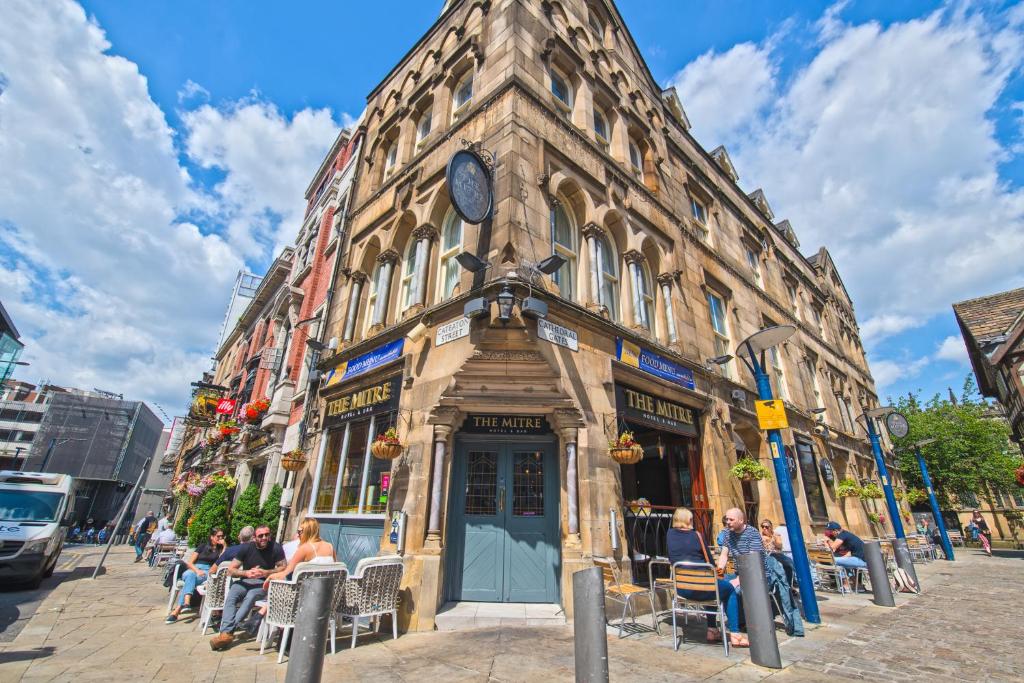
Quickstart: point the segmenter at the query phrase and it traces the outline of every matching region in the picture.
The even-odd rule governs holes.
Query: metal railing
[[[648,579],[647,565],[654,557],[667,557],[667,532],[672,526],[672,514],[676,508],[669,506],[660,506],[636,503],[625,503],[623,511],[623,520],[634,581],[638,583],[646,583]],[[689,508],[693,514],[694,528],[700,532],[707,544],[712,545],[714,540],[710,533],[713,527],[714,510],[705,508]]]

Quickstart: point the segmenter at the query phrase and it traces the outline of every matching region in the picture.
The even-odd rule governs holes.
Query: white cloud
[[[257,100],[218,110],[203,105],[190,120],[188,147],[203,161],[225,171],[224,180],[212,197],[196,187],[179,161],[176,134],[149,95],[147,82],[134,63],[108,53],[110,46],[102,29],[73,2],[7,1],[0,27],[0,252],[0,293],[26,344],[27,368],[19,368],[17,376],[87,388],[98,387],[165,404],[169,412],[181,410],[191,382],[207,367],[234,276],[246,255],[259,264],[284,231],[297,231],[304,190],[337,130],[328,111],[299,112],[290,121]],[[257,234],[267,242],[263,248],[253,242],[245,221],[263,221]],[[183,92],[201,96],[200,86],[185,84]],[[231,227],[224,235],[217,233],[219,222]],[[290,221],[280,227],[275,215]]]
[[[999,140],[990,114],[1001,102],[1009,80],[1019,76],[1024,55],[1024,11],[998,15],[976,7],[956,5],[918,19],[889,25],[844,23],[836,6],[818,23],[817,47],[810,60],[783,83],[776,74],[765,84],[761,65],[781,58],[771,40],[759,45],[739,44],[751,64],[732,58],[731,52],[705,55],[683,70],[688,82],[702,86],[680,92],[697,134],[709,147],[724,142],[750,188],[763,186],[778,216],[790,218],[803,244],[812,250],[822,243],[829,248],[852,295],[868,340],[876,341],[925,323],[939,313],[947,313],[952,302],[1024,284],[1019,259],[1007,257],[1024,251],[1024,190],[999,176],[999,165],[1013,154],[1013,143]],[[757,91],[777,94],[766,112],[763,100],[742,91],[740,97],[730,98],[730,89],[752,72]],[[871,363],[880,387],[907,375],[885,360]],[[733,132],[724,141],[708,134],[725,129]]]
[[[748,127],[771,99],[776,70],[770,59],[770,46],[759,46],[746,42],[735,46],[723,53],[709,51],[690,63],[672,79],[694,128],[694,133],[713,147]]]
[[[183,103],[194,99],[198,99],[204,101],[208,101],[210,97],[209,91],[199,84],[189,79],[177,93],[179,103]]]
[[[951,335],[941,341],[934,356],[934,360],[941,360],[953,362],[963,365],[969,365],[969,359],[964,341],[960,335]]]

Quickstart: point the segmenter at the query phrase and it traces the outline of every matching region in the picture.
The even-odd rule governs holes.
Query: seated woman
[[[167,617],[165,623],[172,623],[176,621],[183,610],[191,611],[191,603],[196,587],[206,582],[210,568],[217,560],[225,548],[225,534],[221,528],[213,528],[209,537],[209,542],[201,545],[184,561],[188,569],[182,574],[183,587],[178,597],[178,602]]]
[[[693,529],[693,516],[691,511],[685,508],[677,508],[673,514],[672,528],[667,532],[667,550],[670,562],[694,562],[714,566],[704,540],[699,532]],[[744,634],[736,632],[739,626],[739,597],[732,582],[720,577],[717,581],[719,597],[725,609],[727,622],[733,632],[730,633],[730,644],[735,647],[749,647],[749,641]],[[712,642],[719,641],[722,636],[715,617],[708,615],[707,641]],[[680,596],[693,600],[712,600],[715,596],[710,592],[680,590]]]
[[[268,576],[264,582],[264,591],[269,590],[270,581],[284,579],[290,577],[298,565],[304,562],[320,564],[328,564],[336,562],[335,552],[332,544],[320,538],[318,521],[311,517],[305,517],[299,525],[298,530],[299,546],[291,557],[287,566],[283,569]],[[268,607],[264,606],[260,609],[261,616],[265,616]]]

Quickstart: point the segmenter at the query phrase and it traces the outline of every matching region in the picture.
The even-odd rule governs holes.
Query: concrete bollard
[[[575,678],[577,682],[597,683],[609,681],[609,672],[603,573],[600,567],[593,567],[573,573],[574,634],[575,658]]]
[[[868,571],[873,594],[873,603],[879,606],[896,607],[884,559],[881,552],[880,544],[876,541],[865,541],[864,546],[865,560],[868,566]]]
[[[315,683],[321,680],[326,647],[335,577],[311,577],[303,580],[300,592],[296,624],[291,643],[285,683]]]
[[[907,572],[913,580],[920,592],[921,585],[916,572],[908,546],[907,542],[905,538],[895,538],[892,542],[896,564]]]
[[[760,553],[749,553],[736,556],[735,561],[740,580],[742,602],[750,645],[751,662],[757,665],[770,668],[781,669],[782,665],[775,629],[774,615],[768,590],[763,559]]]

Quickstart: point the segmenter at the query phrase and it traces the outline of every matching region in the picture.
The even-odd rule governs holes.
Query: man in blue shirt
[[[231,561],[236,558],[245,546],[252,541],[255,531],[252,526],[245,526],[239,531],[237,544],[227,547],[220,556],[215,564],[211,569],[211,573],[216,572],[218,567],[230,565]]]
[[[824,532],[828,539],[828,544],[835,555],[836,566],[857,569],[867,567],[864,557],[864,544],[862,540],[851,532],[843,529],[840,524],[834,521],[829,521]],[[843,578],[848,590],[848,579],[844,570]]]

